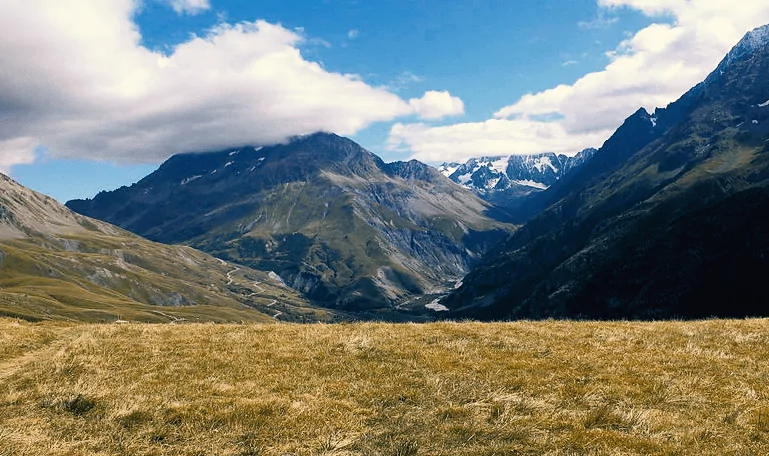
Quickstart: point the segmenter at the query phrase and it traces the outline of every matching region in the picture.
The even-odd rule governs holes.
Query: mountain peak
[[[353,142],[350,140],[330,132],[317,131],[319,132],[291,137],[288,143],[290,144],[311,143],[324,143],[329,144],[334,143]]]
[[[0,172],[0,240],[12,238],[23,238],[28,236],[32,233],[49,235],[58,234],[70,234],[86,230],[81,224],[82,218],[69,211],[52,198],[34,191],[19,184],[9,177]]]
[[[738,44],[733,48],[732,52],[737,51],[741,51],[744,53],[750,53],[769,44],[769,24],[756,28],[746,33],[746,34]]]
[[[730,67],[736,62],[747,56],[752,55],[759,50],[769,45],[769,24],[750,30],[730,51],[720,63],[714,72],[709,75],[705,82],[706,85],[715,78],[719,77]]]
[[[399,161],[389,163],[385,165],[385,171],[392,175],[398,176],[408,180],[419,180],[427,182],[435,182],[438,178],[439,172],[431,167],[417,160],[413,159],[407,162]]]
[[[322,166],[330,164],[335,165],[343,164],[348,166],[351,161],[361,161],[370,162],[369,166],[376,166],[373,162],[379,162],[378,158],[355,142],[347,138],[332,133],[322,132],[318,132],[307,135],[293,138],[288,144],[276,146],[275,149],[284,157],[292,156],[299,160],[304,160],[309,164],[316,166]]]

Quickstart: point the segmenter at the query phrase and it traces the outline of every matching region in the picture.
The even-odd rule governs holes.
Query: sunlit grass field
[[[251,325],[83,324],[30,323],[0,319],[0,455],[453,455],[712,454],[769,455],[769,320],[638,323],[555,322],[394,324],[255,324]]]

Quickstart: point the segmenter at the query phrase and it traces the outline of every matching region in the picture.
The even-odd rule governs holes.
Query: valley
[[[156,171],[133,186],[101,193],[91,200],[69,201],[68,207],[85,215],[100,218],[158,242],[187,244],[223,259],[273,273],[317,305],[373,318],[419,318],[420,314],[430,314],[424,307],[412,309],[417,315],[401,315],[404,303],[425,294],[448,292],[487,250],[516,226],[495,218],[496,208],[470,191],[450,181],[433,168],[416,161],[387,163],[348,139],[331,134],[319,133],[293,139],[289,144],[173,156]]]

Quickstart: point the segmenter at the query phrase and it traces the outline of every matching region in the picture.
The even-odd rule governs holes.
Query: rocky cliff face
[[[210,153],[173,156],[155,172],[133,186],[98,195],[92,200],[71,201],[67,205],[75,211],[108,221],[149,238],[166,243],[186,243],[226,259],[278,274],[287,284],[325,306],[357,310],[390,309],[414,296],[443,289],[462,277],[481,254],[509,228],[486,215],[492,206],[431,168],[416,161],[387,164],[352,141],[330,134],[321,133],[295,139],[288,144],[264,147],[246,147]]]
[[[698,85],[674,103],[651,114],[642,109],[631,116],[583,167],[538,195],[531,213],[546,208],[486,256],[482,264],[466,277],[463,285],[443,303],[460,315],[525,318],[563,317],[578,318],[649,318],[768,315],[767,294],[757,278],[769,272],[767,249],[769,235],[757,216],[766,203],[769,180],[769,81],[764,76],[769,69],[769,26],[748,34],[705,81]]]

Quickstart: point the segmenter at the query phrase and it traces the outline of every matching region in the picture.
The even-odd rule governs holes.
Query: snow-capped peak
[[[745,52],[753,52],[756,50],[769,44],[769,24],[762,26],[748,32],[742,40],[738,43],[737,48],[741,48]]]
[[[529,191],[546,189],[572,169],[580,166],[593,155],[596,149],[588,149],[572,157],[564,155],[557,155],[551,152],[527,155],[493,156],[472,158],[463,164],[455,163],[444,163],[437,168],[440,172],[454,181],[481,194],[485,194],[515,188],[529,188]]]
[[[714,72],[706,79],[705,84],[707,84],[715,77],[721,76],[734,62],[747,55],[750,55],[769,44],[769,23],[750,31],[736,44],[722,61]]]

